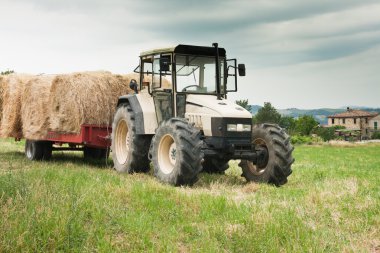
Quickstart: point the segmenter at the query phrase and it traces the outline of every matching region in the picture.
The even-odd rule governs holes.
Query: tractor
[[[274,124],[263,124],[253,125],[251,112],[226,99],[228,92],[237,92],[237,76],[245,76],[245,64],[237,64],[237,59],[227,59],[225,49],[218,47],[218,43],[213,43],[211,47],[180,44],[174,47],[164,48],[142,52],[140,56],[140,64],[134,71],[140,75],[139,81],[131,81],[130,86],[135,93],[119,97],[112,125],[111,147],[114,166],[117,171],[131,173],[149,171],[152,162],[155,177],[162,182],[173,185],[191,185],[197,182],[200,171],[222,173],[229,167],[228,162],[237,159],[242,161],[238,164],[242,170],[242,176],[249,181],[270,183],[279,186],[285,184],[288,176],[292,173],[291,166],[294,161],[292,154],[293,149],[286,131]]]

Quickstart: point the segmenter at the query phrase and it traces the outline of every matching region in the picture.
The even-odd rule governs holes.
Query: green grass
[[[6,139],[0,141],[0,252],[46,252],[53,251],[76,252],[108,252],[112,251],[131,252],[137,251],[180,252],[336,252],[375,252],[380,250],[380,145],[343,147],[321,146],[297,146],[294,155],[296,159],[288,184],[279,188],[264,184],[246,183],[240,176],[241,172],[236,162],[231,162],[226,175],[201,174],[199,183],[190,188],[177,188],[161,184],[150,174],[119,175],[103,162],[99,163],[85,163],[78,153],[55,153],[51,162],[30,162],[23,156],[23,144]]]

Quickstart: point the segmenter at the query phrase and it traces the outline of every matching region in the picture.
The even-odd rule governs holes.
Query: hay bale
[[[3,111],[3,92],[4,94],[3,90],[4,92],[3,84],[4,86],[3,81],[3,77],[4,76],[0,75],[0,128],[1,126],[2,117]]]
[[[132,79],[135,79],[139,86],[140,78],[140,74],[136,73],[131,73],[122,76],[128,84],[129,84]],[[165,78],[162,78],[162,87],[160,88],[167,89],[172,88],[171,82]],[[144,81],[147,82],[151,83],[152,81],[152,75],[144,75]],[[159,77],[157,76],[155,76],[155,82],[158,83],[159,83]],[[171,78],[171,76],[168,77]]]
[[[21,108],[21,96],[25,85],[32,77],[31,75],[19,74],[11,74],[3,77],[2,86],[3,88],[2,117],[0,129],[0,137],[7,137],[22,138]]]
[[[32,79],[25,85],[21,98],[22,103],[21,108],[21,113],[22,131],[24,138],[28,139],[33,140],[43,139],[47,134],[49,126],[50,107],[49,105],[50,89],[55,76],[51,75],[44,76],[39,76]]]
[[[50,130],[58,132],[75,133],[79,133],[82,124],[110,125],[115,111],[118,97],[132,92],[129,87],[129,83],[127,79],[119,75],[114,75],[109,72],[83,72],[81,73],[76,73],[63,75],[59,75],[53,80],[50,92],[49,106],[51,107],[50,120]]]

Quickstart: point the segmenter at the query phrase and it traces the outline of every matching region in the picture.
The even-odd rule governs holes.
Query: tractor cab
[[[158,123],[173,117],[185,118],[186,106],[189,95],[204,95],[213,96],[215,100],[221,100],[226,98],[228,92],[237,91],[237,69],[241,75],[245,75],[245,67],[242,63],[237,68],[235,59],[229,60],[226,59],[226,51],[222,48],[218,48],[217,43],[213,43],[214,47],[207,47],[184,45],[179,45],[175,47],[152,50],[141,53],[140,58],[140,66],[134,70],[140,73],[140,90],[147,92],[153,97],[156,109]]]

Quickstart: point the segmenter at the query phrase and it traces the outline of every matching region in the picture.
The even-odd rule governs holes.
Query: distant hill
[[[258,105],[251,105],[251,112],[254,116],[258,111],[258,110],[262,108],[262,106]]]
[[[327,124],[327,116],[339,113],[346,111],[346,107],[343,107],[335,109],[331,108],[311,109],[301,109],[295,108],[281,109],[277,109],[277,110],[281,115],[286,116],[290,116],[296,118],[297,118],[304,115],[310,115],[314,117],[320,124]],[[371,112],[376,112],[380,113],[380,108],[374,108],[355,106],[350,107],[350,108],[363,110]],[[251,110],[251,112],[254,116],[262,106],[256,105],[251,105],[252,109]]]

